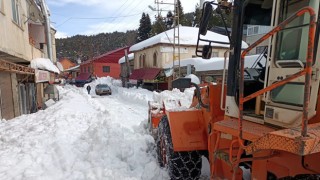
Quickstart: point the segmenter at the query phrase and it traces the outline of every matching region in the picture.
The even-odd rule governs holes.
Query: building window
[[[219,57],[219,53],[217,52],[212,52],[212,57]]]
[[[144,53],[142,60],[142,68],[146,67],[145,66],[146,56]]]
[[[250,26],[252,27],[248,27],[247,31],[247,35],[249,36],[253,35],[257,35],[259,32],[259,26]]]
[[[90,74],[90,67],[88,67],[88,71]]]
[[[153,57],[153,66],[156,67],[157,67],[157,54],[158,53],[154,52]]]
[[[138,68],[141,68],[142,64],[142,55],[140,55],[139,58],[138,64]]]
[[[110,66],[103,66],[103,72],[107,73],[110,72]]]
[[[145,67],[145,63],[146,55],[144,54],[145,55],[140,55],[139,60],[139,62],[138,67],[140,68],[144,68]]]
[[[20,21],[19,8],[18,4],[19,4],[18,0],[12,0],[12,9],[13,21],[19,25],[20,25]]]

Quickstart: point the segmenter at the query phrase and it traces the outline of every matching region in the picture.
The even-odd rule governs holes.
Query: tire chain
[[[168,172],[171,179],[174,180],[178,179],[189,180],[199,179],[199,178],[201,174],[202,160],[199,151],[178,152],[174,152],[173,149],[169,124],[166,116],[164,116],[159,123],[158,136],[156,143],[157,147],[157,158],[160,166],[168,169]],[[163,137],[166,143],[165,148],[166,153],[168,162],[169,163],[165,165],[162,161],[162,152],[160,149],[160,141],[161,137]]]

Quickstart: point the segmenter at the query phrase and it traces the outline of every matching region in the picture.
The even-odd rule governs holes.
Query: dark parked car
[[[96,85],[95,89],[95,93],[98,95],[102,95],[106,94],[107,95],[111,95],[112,93],[111,88],[106,84],[100,84]]]

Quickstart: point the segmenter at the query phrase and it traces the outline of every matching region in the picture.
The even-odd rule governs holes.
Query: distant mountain
[[[90,59],[93,57],[97,56],[118,48],[126,46],[130,46],[134,44],[137,36],[137,31],[132,30],[125,33],[121,32],[105,33],[101,33],[97,35],[88,36],[84,35],[77,35],[72,37],[57,39],[56,40],[57,60],[65,57],[75,62],[76,62],[79,57],[83,61]]]
[[[65,57],[75,62],[80,58],[83,62],[87,60],[105,53],[109,51],[114,50],[118,48],[126,46],[130,46],[136,43],[137,34],[137,30],[132,30],[125,33],[121,32],[106,33],[102,33],[97,35],[88,36],[84,35],[77,35],[72,37],[56,39],[57,60]],[[185,17],[188,24],[192,24],[193,18],[193,13],[186,13]]]
[[[137,30],[131,30],[124,33],[123,32],[103,33],[96,35],[89,36],[83,35],[77,35],[72,37],[66,38],[56,39],[57,59],[67,58],[75,62],[80,58],[83,62],[84,61],[108,52],[125,46],[130,46],[136,43],[137,35]],[[199,23],[201,11],[197,12],[184,14],[185,20],[184,20],[187,25],[192,25],[190,24],[198,25]],[[209,29],[215,26],[223,26],[220,16],[215,15],[209,22]],[[231,16],[227,14],[226,18],[228,19],[228,27],[230,27]]]

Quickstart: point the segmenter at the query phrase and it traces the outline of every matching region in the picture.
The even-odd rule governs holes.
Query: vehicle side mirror
[[[212,47],[209,45],[204,45],[202,51],[202,58],[205,59],[210,59],[212,56]]]
[[[203,9],[201,18],[199,30],[199,34],[203,35],[205,36],[207,32],[208,24],[211,16],[212,16],[213,11],[212,4],[211,6],[210,2],[205,2],[203,5]]]
[[[179,78],[172,81],[172,88],[183,89],[192,87],[191,86],[191,78]]]

